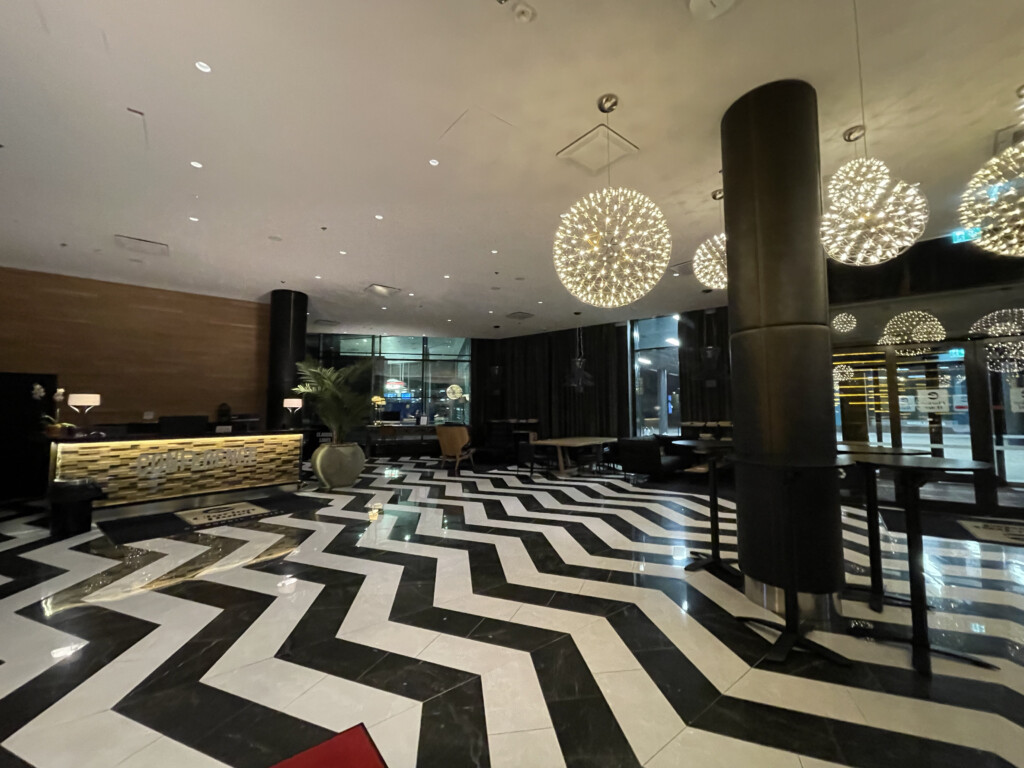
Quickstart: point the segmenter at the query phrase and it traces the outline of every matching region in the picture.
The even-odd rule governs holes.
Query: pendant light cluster
[[[926,199],[916,186],[894,178],[885,163],[878,159],[865,157],[851,161],[840,168],[829,183],[830,210],[823,216],[821,226],[821,242],[828,256],[841,263],[859,266],[871,266],[886,262],[898,256],[917,241],[923,233],[928,219],[928,207]]]
[[[555,268],[560,280],[569,292],[585,303],[604,308],[620,307],[632,303],[648,293],[660,280],[669,264],[671,253],[671,234],[663,214],[656,204],[643,194],[623,187],[612,188],[610,176],[610,139],[609,135],[608,186],[579,200],[563,215],[555,236],[553,254]],[[606,94],[598,100],[598,109],[607,116],[619,104],[615,94]]]
[[[1024,336],[1024,309],[1015,308],[993,312],[981,318],[972,325],[969,331],[969,336],[996,337],[996,341],[989,342],[986,346],[986,357],[989,371],[1016,374],[1024,372],[1024,342],[1019,340],[999,337],[1015,337]]]
[[[832,321],[832,327],[836,332],[845,334],[853,331],[857,325],[857,320],[855,316],[850,313],[843,312],[836,315]]]
[[[852,380],[854,377],[854,369],[848,364],[843,363],[833,366],[833,380],[835,384]]]
[[[902,345],[924,342],[942,342],[946,337],[946,330],[937,317],[927,312],[913,310],[897,314],[886,324],[883,333],[878,342],[881,346]],[[916,347],[895,350],[896,354],[902,356],[911,356],[927,351],[928,347]]]
[[[961,199],[959,214],[962,227],[978,230],[978,235],[974,241],[976,245],[994,253],[1006,256],[1024,256],[1024,141],[1010,147],[988,161],[971,179]]]
[[[695,277],[701,284],[710,289],[718,290],[727,288],[727,268],[726,235],[722,233],[707,239],[697,249],[692,265]]]

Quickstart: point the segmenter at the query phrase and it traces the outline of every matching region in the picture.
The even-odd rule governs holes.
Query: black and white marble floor
[[[760,613],[735,586],[706,572],[683,572],[690,549],[709,541],[706,498],[634,487],[616,478],[555,480],[500,471],[450,477],[432,461],[372,462],[357,487],[337,494],[308,493],[288,498],[278,515],[180,536],[114,546],[97,530],[55,543],[31,516],[0,515],[0,766],[160,768],[272,765],[363,722],[390,768],[429,766],[597,766],[813,768],[828,766],[1024,766],[1024,550],[972,542],[926,539],[926,565],[934,637],[997,662],[1001,670],[991,672],[936,657],[931,681],[912,672],[907,650],[820,631],[815,639],[859,662],[846,669],[797,652],[782,666],[763,661],[771,639],[732,618]],[[867,544],[862,512],[844,510],[848,580],[866,584]],[[904,538],[884,535],[887,590],[907,594]],[[852,619],[875,619],[865,603],[846,600],[843,612]],[[887,606],[882,621],[909,625],[909,611]],[[724,548],[735,545],[734,517],[726,508]],[[384,514],[371,524],[365,509],[383,502]]]

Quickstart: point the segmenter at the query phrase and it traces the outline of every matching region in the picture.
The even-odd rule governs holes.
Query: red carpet
[[[360,724],[343,732],[323,743],[276,764],[273,768],[387,768],[364,726]]]

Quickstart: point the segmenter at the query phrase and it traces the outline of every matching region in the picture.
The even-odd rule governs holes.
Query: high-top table
[[[567,474],[563,452],[563,448],[578,448],[617,442],[618,437],[601,437],[568,437],[537,440],[532,443],[534,445],[551,446],[556,448],[558,464],[558,474],[563,476]]]
[[[920,456],[873,454],[849,454],[848,458],[863,466],[873,478],[877,468],[885,467],[894,471],[903,490],[902,494],[906,523],[912,628],[911,636],[876,628],[851,627],[851,634],[887,641],[908,643],[912,644],[912,660],[914,668],[923,675],[931,675],[931,652],[990,669],[998,668],[981,659],[949,649],[930,645],[927,621],[927,598],[923,566],[923,542],[920,513],[920,487],[946,472],[975,472],[991,470],[991,463]],[[881,582],[880,546],[878,560],[872,563],[872,583]],[[869,520],[869,533],[872,527]]]
[[[837,452],[841,454],[882,455],[930,455],[930,450],[926,448],[914,447],[902,447],[898,448],[890,446],[876,445],[864,442],[849,441],[837,442]]]
[[[703,454],[707,457],[708,467],[709,506],[711,530],[711,554],[700,552],[689,553],[695,559],[684,567],[686,571],[702,570],[711,566],[719,566],[723,563],[720,553],[720,540],[719,507],[717,485],[717,467],[719,460],[725,457],[733,451],[734,446],[732,441],[712,439],[699,439],[693,440],[684,439],[672,441],[673,445],[692,448],[697,453]]]

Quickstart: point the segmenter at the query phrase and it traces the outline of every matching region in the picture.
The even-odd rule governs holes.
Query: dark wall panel
[[[680,421],[726,421],[732,419],[732,406],[730,385],[729,330],[728,307],[720,307],[714,309],[693,311],[681,313],[678,323],[680,387]]]

